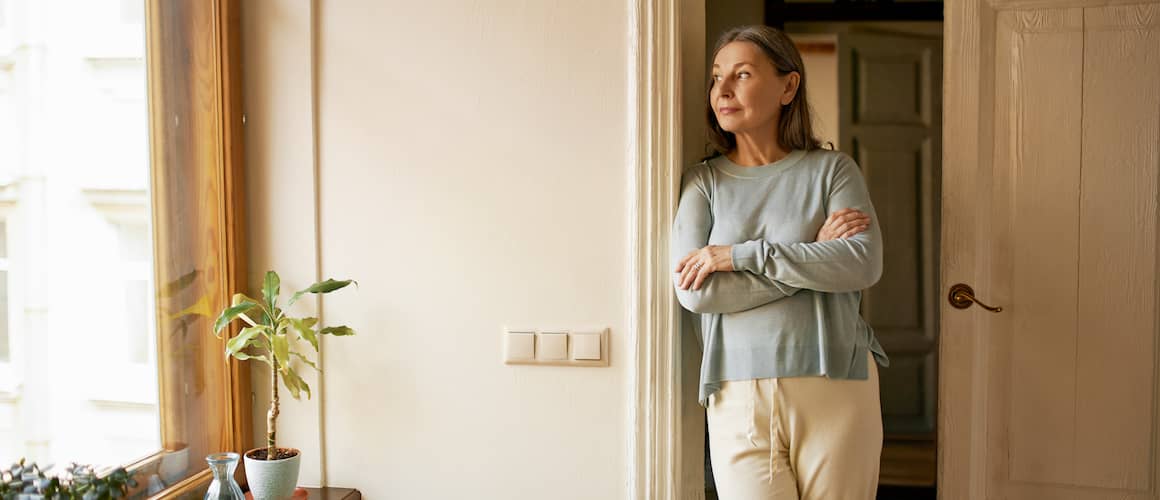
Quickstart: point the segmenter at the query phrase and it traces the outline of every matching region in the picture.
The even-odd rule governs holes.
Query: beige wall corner
[[[283,294],[309,286],[315,279],[314,183],[311,136],[310,10],[308,1],[265,1],[244,3],[243,23],[246,135],[247,206],[250,232],[250,276],[248,281],[256,292],[266,271],[272,269],[281,274]],[[281,387],[278,445],[297,448],[303,452],[300,474],[300,485],[319,485],[322,480],[318,394],[311,400],[296,401]],[[256,362],[252,364],[254,446],[264,446],[270,382],[267,365]],[[314,314],[314,300],[304,300],[292,310],[296,314]],[[317,393],[318,379],[308,366],[299,372]]]

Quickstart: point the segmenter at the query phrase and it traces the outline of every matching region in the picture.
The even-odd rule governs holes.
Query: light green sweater
[[[877,282],[882,272],[882,244],[879,223],[858,165],[845,153],[820,149],[811,151],[795,150],[778,162],[756,167],[739,166],[722,155],[687,169],[683,175],[681,196],[672,232],[671,269],[687,254],[706,245],[732,245],[734,272],[714,272],[698,290],[676,290],[678,300],[687,309],[700,315],[700,337],[703,349],[699,397],[702,407],[723,381],[777,377],[822,375],[844,379],[868,379],[867,349],[882,367],[890,362],[869,325],[860,316],[861,291]],[[868,230],[848,238],[815,243],[816,234],[830,213],[844,208],[855,208],[872,217]],[[680,276],[674,272],[674,285]]]

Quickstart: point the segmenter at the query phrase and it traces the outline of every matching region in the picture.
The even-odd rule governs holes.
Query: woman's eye
[[[715,74],[711,76],[714,81],[720,81],[722,76]]]
[[[739,79],[746,79],[750,77],[750,73],[748,72],[739,72],[738,75]]]

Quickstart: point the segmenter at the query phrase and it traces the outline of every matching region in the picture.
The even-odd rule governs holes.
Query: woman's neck
[[[759,133],[748,133],[740,132],[735,134],[736,142],[736,149],[726,154],[727,158],[734,163],[741,166],[757,166],[766,165],[777,161],[787,156],[789,152],[782,149],[777,142],[775,130],[764,130]]]

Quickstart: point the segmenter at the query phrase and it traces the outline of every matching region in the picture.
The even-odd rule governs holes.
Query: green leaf
[[[346,326],[337,326],[333,327],[327,327],[322,329],[319,333],[322,334],[328,334],[336,336],[348,336],[355,335],[355,333],[350,327]]]
[[[297,380],[293,378],[287,376],[285,371],[280,369],[279,374],[284,386],[290,391],[291,395],[295,400],[300,399],[300,388],[297,383]]]
[[[299,334],[300,338],[304,339],[309,342],[315,351],[316,353],[318,350],[318,344],[317,335],[313,329],[313,326],[318,323],[318,319],[313,317],[308,317],[306,318],[288,318],[293,327]]]
[[[222,329],[241,314],[259,306],[255,302],[243,301],[224,310],[214,323],[214,334],[220,338],[220,333]]]
[[[283,317],[282,309],[274,306],[274,308],[264,312],[266,313],[265,317],[267,323],[272,324],[276,321],[275,318],[279,318],[277,320],[280,324]]]
[[[283,367],[288,366],[289,358],[289,348],[288,341],[284,335],[274,335],[270,337],[272,344],[272,351],[276,362],[279,367]]]
[[[274,313],[277,298],[280,292],[280,279],[277,273],[271,270],[266,273],[262,289],[263,297],[269,311]]]
[[[291,392],[292,397],[296,399],[300,399],[300,392],[305,391],[309,400],[312,396],[311,391],[307,383],[291,368],[288,365],[280,370],[284,384]]]
[[[267,354],[256,355],[252,356],[247,354],[244,352],[239,352],[234,355],[235,359],[244,360],[258,360],[263,362],[271,366],[273,366]]]
[[[358,284],[352,280],[338,280],[328,279],[313,284],[309,287],[294,294],[288,302],[287,306],[291,305],[299,299],[303,295],[307,293],[322,294],[329,293],[345,287],[352,283]]]
[[[255,303],[259,303],[259,301],[255,299],[250,297],[243,293],[235,293],[231,299],[231,305],[236,305],[242,302],[247,301]]]
[[[300,359],[304,363],[315,369],[317,371],[322,371],[316,366],[317,365],[300,353],[294,351],[290,353]]]
[[[226,351],[227,357],[232,355],[241,359],[248,359],[248,357],[240,357],[239,354],[245,355],[241,351],[252,344],[256,337],[269,329],[263,325],[259,325],[254,327],[245,327],[238,335],[227,342]]]

